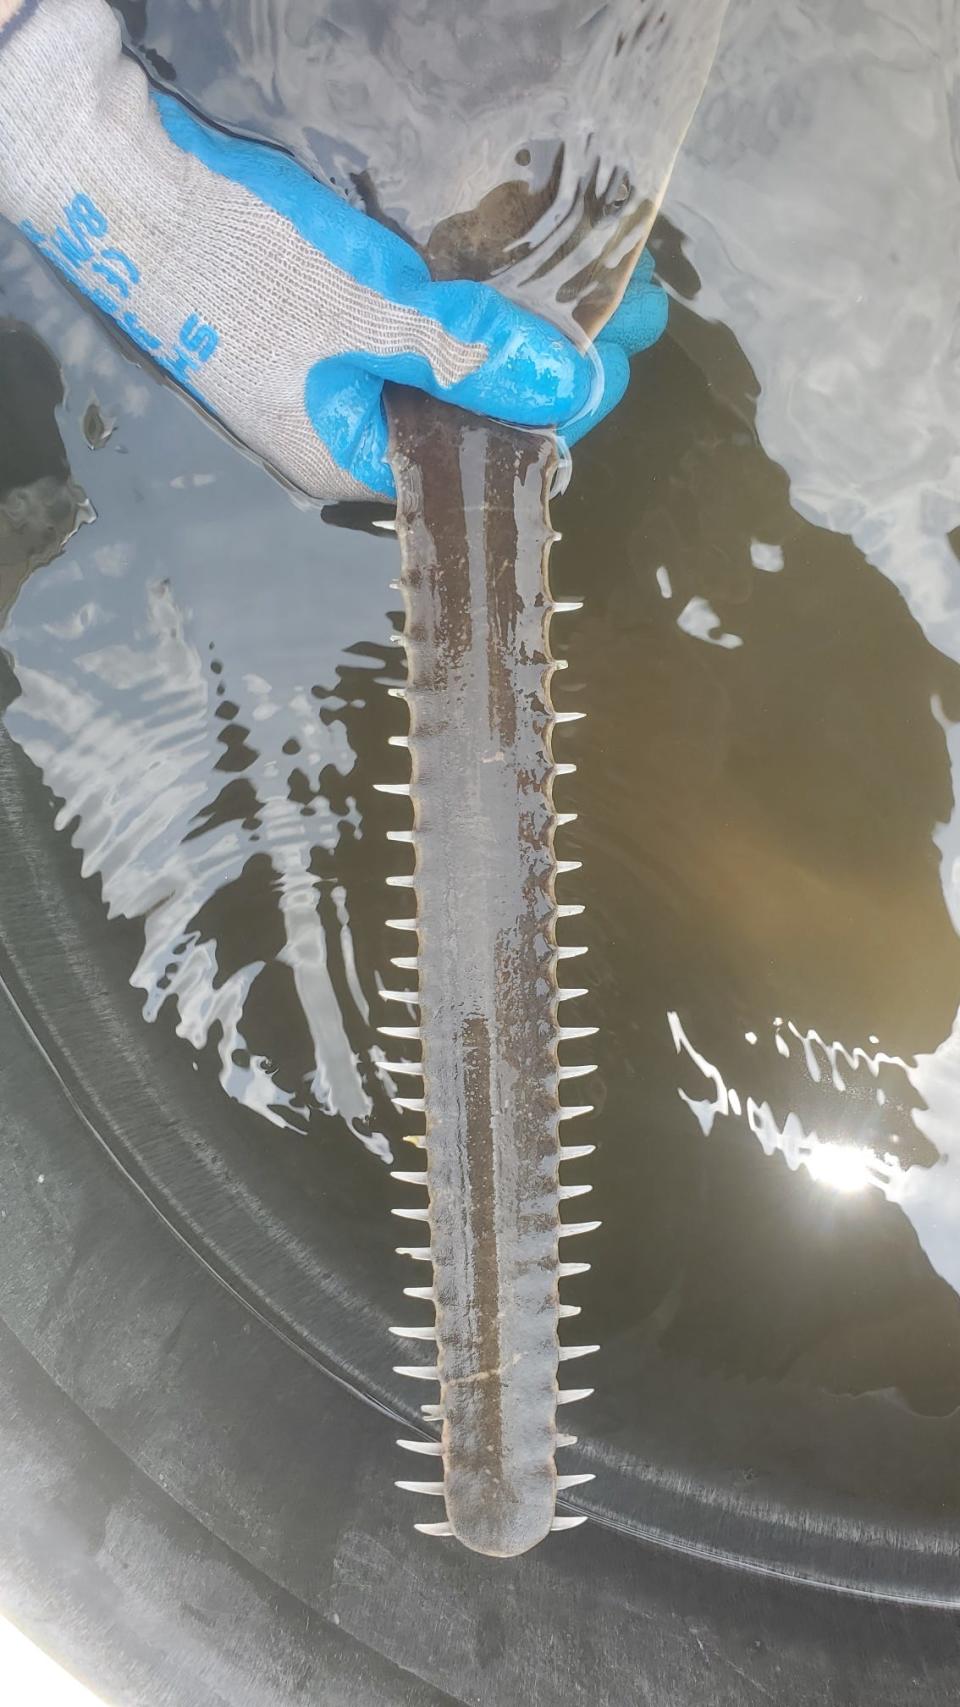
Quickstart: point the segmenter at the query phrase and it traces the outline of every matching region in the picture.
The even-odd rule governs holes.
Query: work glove
[[[154,91],[135,62],[122,54],[118,25],[105,0],[26,0],[0,38],[0,208],[69,279],[235,435],[304,492],[322,499],[393,498],[382,388],[387,379],[418,387],[472,411],[532,427],[557,426],[571,444],[616,404],[627,385],[629,354],[652,343],[666,324],[666,300],[645,257],[622,307],[596,347],[602,373],[557,330],[484,284],[433,281],[416,251],[271,146],[229,137],[199,121],[175,98]]]

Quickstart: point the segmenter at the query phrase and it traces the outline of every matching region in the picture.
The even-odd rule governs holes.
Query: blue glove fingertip
[[[628,285],[621,303],[602,333],[599,342],[615,343],[629,355],[634,355],[652,346],[661,337],[667,326],[669,313],[669,299],[661,286],[653,281],[654,261],[646,250]]]
[[[392,471],[387,460],[388,428],[383,404],[382,382],[344,358],[327,358],[315,364],[308,373],[304,393],[305,407],[313,429],[339,468],[353,480],[359,482],[387,501],[395,501],[396,490]]]
[[[622,399],[627,389],[630,376],[629,358],[626,352],[617,342],[611,343],[602,338],[595,347],[603,370],[603,389],[599,400],[593,408],[561,428],[560,435],[568,447],[572,448],[615,408]]]

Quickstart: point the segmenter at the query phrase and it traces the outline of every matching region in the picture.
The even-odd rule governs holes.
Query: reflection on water
[[[736,0],[729,13],[721,61],[696,119],[671,186],[669,209],[690,238],[702,284],[697,307],[732,327],[759,379],[758,425],[765,450],[790,473],[792,505],[805,517],[852,537],[870,562],[891,578],[933,643],[956,659],[960,632],[957,561],[949,536],[958,525],[960,366],[955,282],[960,221],[960,14],[955,4],[932,5],[921,0],[807,0],[795,7],[770,6],[765,0]]]
[[[881,1050],[826,1042],[814,1029],[802,1032],[791,1022],[774,1021],[774,1043],[779,1054],[791,1060],[796,1045],[811,1083],[819,1086],[826,1078],[842,1099],[826,1132],[808,1131],[792,1109],[781,1122],[769,1104],[724,1083],[721,1073],[694,1048],[675,1012],[667,1016],[677,1053],[686,1055],[712,1087],[713,1096],[696,1098],[681,1088],[678,1094],[694,1115],[704,1135],[709,1137],[719,1116],[744,1120],[767,1156],[782,1155],[791,1171],[804,1166],[814,1180],[835,1191],[861,1191],[872,1185],[902,1208],[932,1266],[960,1297],[960,1243],[956,1237],[960,1210],[960,1145],[955,1117],[960,1107],[960,1014],[949,1037],[931,1054],[920,1054],[911,1063]],[[895,1108],[895,1130],[885,1131],[879,1110]],[[902,1083],[887,1090],[879,1082],[882,1074],[891,1085],[890,1068],[902,1074]],[[901,1132],[898,1121],[906,1106],[910,1126]],[[754,1032],[745,1036],[755,1047],[759,1040]],[[864,1083],[864,1074],[876,1081],[873,1087]]]
[[[79,521],[94,518],[88,499],[67,508],[59,493],[75,490],[65,473],[54,489],[39,457],[29,484],[16,464],[3,478],[9,576],[22,585],[4,633],[21,691],[6,721],[60,802],[56,823],[83,853],[82,875],[98,879],[107,916],[144,920],[144,948],[130,981],[144,992],[144,1018],[154,1020],[167,1001],[176,1004],[179,1034],[198,1050],[215,1038],[224,1090],[274,1123],[305,1127],[313,1113],[338,1114],[385,1160],[392,1154],[373,1112],[385,1099],[375,1073],[369,1002],[358,975],[346,890],[339,874],[363,828],[351,777],[357,761],[348,728],[386,668],[386,645],[359,657],[345,610],[336,625],[316,609],[313,552],[288,572],[263,573],[276,548],[259,491],[273,484],[256,474],[241,539],[230,547],[229,597],[242,608],[229,627],[238,649],[220,658],[221,499],[215,465],[236,459],[228,445],[197,427],[210,466],[185,467],[173,416],[169,441],[156,433],[142,389],[93,323],[83,322],[15,244],[9,263],[24,271],[24,302],[35,289],[46,302],[45,325],[60,328],[68,381],[90,387],[68,404],[73,462],[107,477],[103,522],[44,576],[36,575],[35,535],[56,534],[46,556],[65,550]],[[53,364],[34,335],[10,321],[4,336],[4,394],[18,423],[29,421],[38,444],[54,440],[65,471],[66,457],[53,419],[61,388],[41,383]],[[122,426],[95,462],[89,453],[90,399],[105,381]],[[277,596],[301,616],[281,635],[270,621]],[[305,534],[316,537],[320,515],[305,509],[297,518]],[[129,440],[146,410],[140,462]],[[24,490],[45,525],[31,525]],[[248,1038],[248,1015],[269,1016]],[[289,511],[291,502],[273,490],[272,505]]]
[[[264,678],[248,671],[236,684],[224,676],[221,660],[202,656],[168,582],[147,584],[133,639],[96,644],[111,618],[97,590],[80,577],[69,599],[82,601],[64,618],[37,621],[41,648],[60,641],[52,669],[33,666],[28,604],[12,633],[22,694],[10,714],[10,726],[61,802],[56,822],[83,852],[82,875],[99,875],[108,917],[144,918],[145,945],[130,982],[145,992],[144,1018],[153,1020],[166,1000],[177,1003],[179,1034],[200,1050],[217,1027],[222,1083],[228,1093],[280,1125],[288,1114],[307,1117],[307,1099],[351,1122],[366,1123],[372,1109],[345,1032],[329,968],[320,889],[327,882],[332,919],[343,894],[322,862],[359,820],[353,800],[336,812],[320,784],[327,766],[348,777],[354,757],[338,725],[321,722],[319,705],[299,683],[278,704]],[[310,1031],[314,1058],[304,1084],[283,1085],[278,1068],[248,1043],[243,1031],[244,1010],[266,965],[289,967],[301,1011]],[[233,911],[251,917],[246,946],[252,958],[228,971],[218,950],[218,924]],[[345,964],[354,969],[346,918],[335,923]],[[353,978],[346,992],[365,1019],[366,1003]],[[276,908],[280,918],[265,928],[257,919]]]
[[[594,1198],[605,1223],[579,1301],[605,1351],[588,1429],[613,1507],[624,1465],[727,1505],[919,1526],[955,1521],[960,1354],[960,762],[956,254],[960,233],[954,40],[940,30],[949,8],[866,0],[783,9],[741,0],[654,246],[676,301],[670,338],[644,359],[626,403],[578,452],[552,572],[559,596],[586,595],[583,615],[566,623],[569,691],[591,716],[577,733],[569,853],[582,859],[591,965],[589,1015],[602,1029]],[[35,366],[19,383],[19,409],[37,423],[35,467],[0,470],[0,494],[50,478],[79,495],[52,523],[61,555],[45,569],[25,530],[16,572],[4,534],[5,644],[21,688],[5,723],[42,773],[106,916],[142,921],[143,949],[128,971],[149,1020],[171,1015],[204,1074],[212,1057],[224,1094],[304,1141],[303,1170],[348,1179],[355,1138],[386,1159],[395,1136],[375,1039],[389,954],[383,929],[394,817],[372,786],[390,777],[388,735],[403,732],[393,647],[395,546],[388,532],[324,526],[155,380],[10,236],[1,251],[5,312],[32,327],[64,372],[65,400]],[[141,39],[211,112],[322,157],[307,123],[312,61],[293,6],[212,5],[181,27],[179,7],[151,0]],[[84,435],[91,403],[114,431]],[[342,1283],[366,1292],[361,1266]]]

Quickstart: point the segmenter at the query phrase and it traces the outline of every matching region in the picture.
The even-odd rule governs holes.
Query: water
[[[594,1510],[609,1520],[755,1564],[912,1596],[950,1597],[957,1504],[960,1248],[960,860],[953,766],[960,756],[956,256],[960,235],[954,7],[816,1],[781,16],[742,0],[653,245],[676,300],[669,338],[641,362],[625,405],[578,450],[551,567],[556,593],[588,601],[566,624],[569,703],[591,714],[562,739],[581,766],[560,806],[580,811],[564,851],[583,860],[590,1021],[601,1025],[598,1112],[576,1135],[596,1142],[593,1204],[605,1222],[577,1297],[595,1339],[597,1398],[579,1414]],[[92,996],[86,1017],[59,1000],[63,968],[28,951],[45,927],[39,863],[35,914],[18,917],[8,878],[2,911],[7,968],[58,1068],[89,1102],[125,1166],[134,1157],[158,1206],[300,1346],[386,1405],[411,1414],[385,1332],[409,1275],[393,1254],[385,1164],[398,1134],[377,1066],[377,984],[391,984],[384,878],[397,864],[384,832],[400,820],[372,784],[401,777],[403,708],[386,690],[399,676],[395,543],[368,515],[328,517],[292,498],[126,351],[5,231],[2,311],[30,328],[3,340],[5,522],[0,539],[2,638],[19,686],[4,723],[49,790],[36,812],[87,945],[68,971]],[[133,32],[208,112],[325,162],[299,7],[257,8],[257,40],[240,5],[208,7],[188,31],[176,6],[128,7]],[[110,963],[131,1006],[126,1040],[184,1109],[194,1097],[216,1191],[193,1189],[175,1137],[146,1155],[135,1109],[115,1101],[96,1001]]]

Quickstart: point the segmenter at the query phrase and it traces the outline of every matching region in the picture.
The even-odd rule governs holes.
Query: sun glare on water
[[[843,1193],[851,1193],[862,1190],[874,1182],[870,1164],[874,1159],[871,1153],[852,1143],[840,1141],[815,1142],[802,1158],[803,1164],[817,1182]]]

